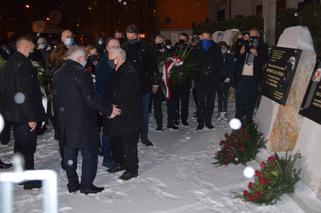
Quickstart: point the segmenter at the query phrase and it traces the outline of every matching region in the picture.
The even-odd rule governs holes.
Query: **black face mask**
[[[108,65],[111,69],[115,70],[116,66],[114,63],[114,59],[112,60],[108,60]]]
[[[94,62],[98,60],[98,55],[92,55],[88,57],[88,61],[93,62]]]
[[[156,48],[159,50],[164,48],[164,44],[156,44]]]
[[[139,39],[137,38],[129,40],[128,39],[129,44],[137,44],[139,41]]]

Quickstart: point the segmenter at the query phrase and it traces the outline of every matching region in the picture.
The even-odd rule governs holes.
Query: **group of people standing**
[[[215,97],[217,92],[220,113],[219,120],[227,120],[226,116],[230,86],[236,86],[236,117],[245,122],[251,122],[263,74],[263,69],[267,56],[267,48],[256,29],[251,30],[230,47],[225,42],[215,43],[210,32],[206,31],[190,40],[189,36],[185,33],[180,34],[178,43],[173,45],[161,35],[156,36],[153,45],[139,38],[139,31],[135,25],[129,25],[126,29],[126,40],[120,31],[115,32],[115,37],[106,39],[98,38],[96,45],[81,46],[75,44],[73,33],[69,30],[62,31],[61,42],[49,52],[44,39],[38,40],[36,51],[33,41],[27,37],[20,37],[16,43],[16,50],[1,69],[0,74],[0,113],[13,130],[14,136],[14,151],[21,154],[25,160],[25,169],[34,169],[34,154],[36,150],[37,133],[49,119],[55,128],[55,137],[59,142],[59,149],[61,156],[61,166],[66,172],[68,180],[67,190],[72,193],[78,191],[85,194],[102,192],[103,188],[93,184],[96,175],[99,151],[103,156],[103,166],[107,167],[110,173],[124,171],[119,178],[125,181],[138,176],[138,160],[137,143],[140,141],[147,146],[153,146],[148,134],[150,108],[154,108],[157,130],[163,131],[163,116],[162,103],[166,101],[168,117],[166,128],[176,130],[180,122],[185,126],[188,126],[190,94],[191,90],[196,104],[197,130],[205,128],[213,129],[212,118],[214,111]],[[195,71],[176,86],[170,98],[165,99],[162,89],[162,69],[164,57],[190,47],[191,52],[189,56],[193,62]],[[43,62],[48,70],[47,86],[41,89],[42,85],[39,81],[39,74],[31,62],[31,58]],[[77,156],[80,151],[82,156],[82,174],[80,182],[77,173]],[[40,188],[41,184],[38,180],[23,183],[25,189]],[[45,95],[49,98],[45,110],[41,99]],[[9,127],[1,135],[1,142],[10,133]],[[1,168],[7,168],[11,165],[0,162]],[[37,51],[44,58],[34,56]]]

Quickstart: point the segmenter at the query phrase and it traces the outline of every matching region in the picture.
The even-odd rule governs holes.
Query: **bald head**
[[[16,44],[16,48],[18,52],[22,54],[26,57],[28,57],[34,50],[35,46],[31,39],[25,37],[21,37],[17,40]]]
[[[120,44],[118,39],[113,39],[115,38],[111,39],[107,42],[106,47],[106,48],[108,52],[113,49],[120,48]]]
[[[64,30],[61,35],[61,40],[65,45],[67,47],[71,46],[73,43],[73,35],[72,31],[71,31],[67,29],[68,30]]]
[[[108,53],[108,59],[113,62],[116,66],[116,70],[118,70],[119,67],[124,63],[125,63],[126,59],[126,54],[124,50],[120,48],[114,48],[116,49],[111,49]]]

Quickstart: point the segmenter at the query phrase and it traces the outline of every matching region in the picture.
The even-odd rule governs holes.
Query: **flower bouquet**
[[[192,48],[189,44],[183,49],[179,49],[172,53],[163,56],[163,65],[162,67],[163,71],[163,75],[162,79],[164,86],[165,87],[163,87],[166,98],[170,98],[171,96],[172,91],[175,90],[178,85],[187,79],[191,77],[193,73],[196,69],[196,65],[192,62],[190,55]]]
[[[33,67],[37,74],[37,76],[39,83],[41,87],[42,88],[46,88],[47,82],[47,78],[46,76],[44,67],[38,62],[36,61],[31,61]]]
[[[216,152],[215,155],[216,162],[214,164],[219,166],[224,165],[233,164],[237,165],[238,164],[245,164],[250,161],[254,159],[261,148],[265,148],[265,144],[266,142],[262,134],[257,130],[257,125],[253,123],[248,123],[245,127],[233,132],[229,134],[225,133],[225,139],[220,142],[220,151]]]
[[[295,185],[300,179],[299,175],[301,170],[295,170],[295,162],[302,156],[298,153],[293,156],[289,156],[287,152],[285,156],[281,158],[276,154],[270,156],[267,160],[260,163],[260,170],[255,171],[255,177],[254,182],[248,182],[248,190],[245,190],[242,195],[237,195],[244,200],[258,204],[267,204],[267,205],[276,203],[284,193],[289,193],[294,192]]]

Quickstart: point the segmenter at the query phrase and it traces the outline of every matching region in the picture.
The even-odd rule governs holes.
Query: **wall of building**
[[[160,29],[182,29],[191,28],[193,22],[198,23],[204,22],[208,17],[208,0],[157,0],[157,11],[160,24]]]

